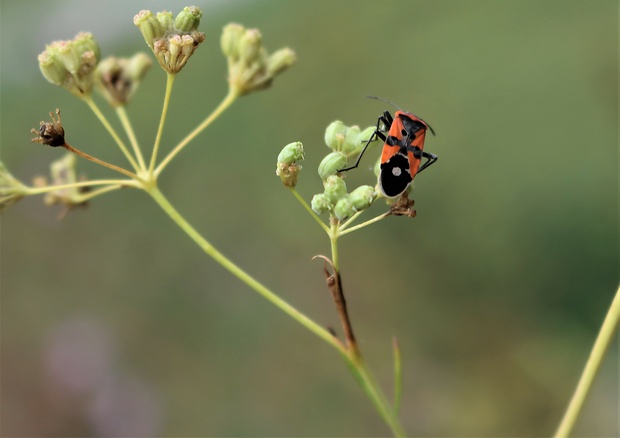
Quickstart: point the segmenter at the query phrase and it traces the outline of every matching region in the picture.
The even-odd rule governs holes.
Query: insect
[[[427,130],[434,134],[433,128],[414,114],[398,109],[393,116],[386,110],[378,119],[376,129],[367,142],[354,165],[348,168],[343,169],[339,171],[347,171],[357,167],[369,144],[378,136],[384,143],[382,151],[380,164],[379,186],[384,195],[391,198],[400,196],[409,186],[416,175],[437,161],[437,156],[423,150]],[[422,158],[427,160],[422,164]]]

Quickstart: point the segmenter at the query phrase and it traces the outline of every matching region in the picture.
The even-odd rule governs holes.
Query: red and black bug
[[[396,197],[401,195],[409,186],[416,175],[437,161],[438,156],[424,151],[424,143],[427,130],[434,134],[433,128],[414,114],[398,109],[392,118],[390,111],[385,111],[378,119],[375,131],[367,142],[354,165],[340,171],[346,171],[357,167],[368,145],[378,136],[384,143],[381,156],[381,168],[379,178],[379,187],[386,197]],[[422,158],[427,160],[422,164]]]

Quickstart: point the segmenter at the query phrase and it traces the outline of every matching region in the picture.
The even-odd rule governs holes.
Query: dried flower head
[[[64,146],[65,144],[65,133],[61,123],[60,110],[56,108],[56,118],[54,118],[54,112],[49,113],[52,119],[52,122],[45,122],[41,121],[39,131],[33,128],[30,132],[38,136],[30,141],[48,145],[53,147]]]

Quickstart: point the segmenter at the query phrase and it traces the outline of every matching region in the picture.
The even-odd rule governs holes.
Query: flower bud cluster
[[[152,50],[163,69],[170,74],[176,74],[183,68],[196,49],[205,39],[205,35],[197,30],[202,14],[200,8],[192,6],[184,8],[175,19],[171,12],[166,11],[160,12],[155,15],[150,10],[143,10],[134,16],[134,23],[140,30],[146,42]]]
[[[83,97],[89,95],[92,89],[94,73],[100,58],[100,48],[91,33],[81,32],[72,40],[56,41],[46,46],[45,51],[38,55],[39,66],[43,75],[49,82],[63,87],[78,97]]]
[[[76,156],[71,153],[67,153],[61,158],[55,161],[50,164],[51,184],[58,186],[66,186],[77,182],[76,161]],[[68,207],[72,207],[85,204],[82,198],[84,188],[72,187],[66,187],[61,189],[57,189],[46,194],[44,200],[45,204],[49,206],[59,204],[64,205]],[[35,181],[38,185],[47,185],[46,178],[42,177]]]
[[[247,29],[239,24],[232,23],[224,27],[221,39],[221,48],[228,61],[228,79],[230,87],[238,94],[242,95],[269,87],[275,76],[292,66],[296,60],[295,52],[288,48],[283,48],[269,55],[262,44],[262,35],[258,29]]]
[[[148,70],[152,64],[152,60],[144,53],[138,53],[130,58],[123,58],[109,57],[101,61],[97,67],[94,80],[96,88],[105,99],[114,107],[126,105],[130,99]]]
[[[325,133],[325,142],[332,151],[321,161],[318,170],[319,175],[323,181],[324,192],[313,197],[311,205],[312,209],[318,214],[329,212],[341,222],[352,215],[369,207],[376,200],[377,194],[374,187],[366,185],[361,186],[348,193],[345,181],[339,171],[346,166],[348,158],[359,154],[374,132],[373,126],[362,131],[358,126],[347,127],[339,120],[329,125]]]
[[[304,154],[302,142],[293,142],[284,147],[278,156],[277,163],[276,173],[280,178],[284,185],[289,188],[294,188],[297,183],[297,178],[302,166],[298,162],[304,160]]]

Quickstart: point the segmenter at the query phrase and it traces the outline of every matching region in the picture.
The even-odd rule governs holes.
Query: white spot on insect
[[[398,167],[394,167],[392,170],[392,174],[396,177],[399,177],[401,175],[402,171],[402,169]]]

